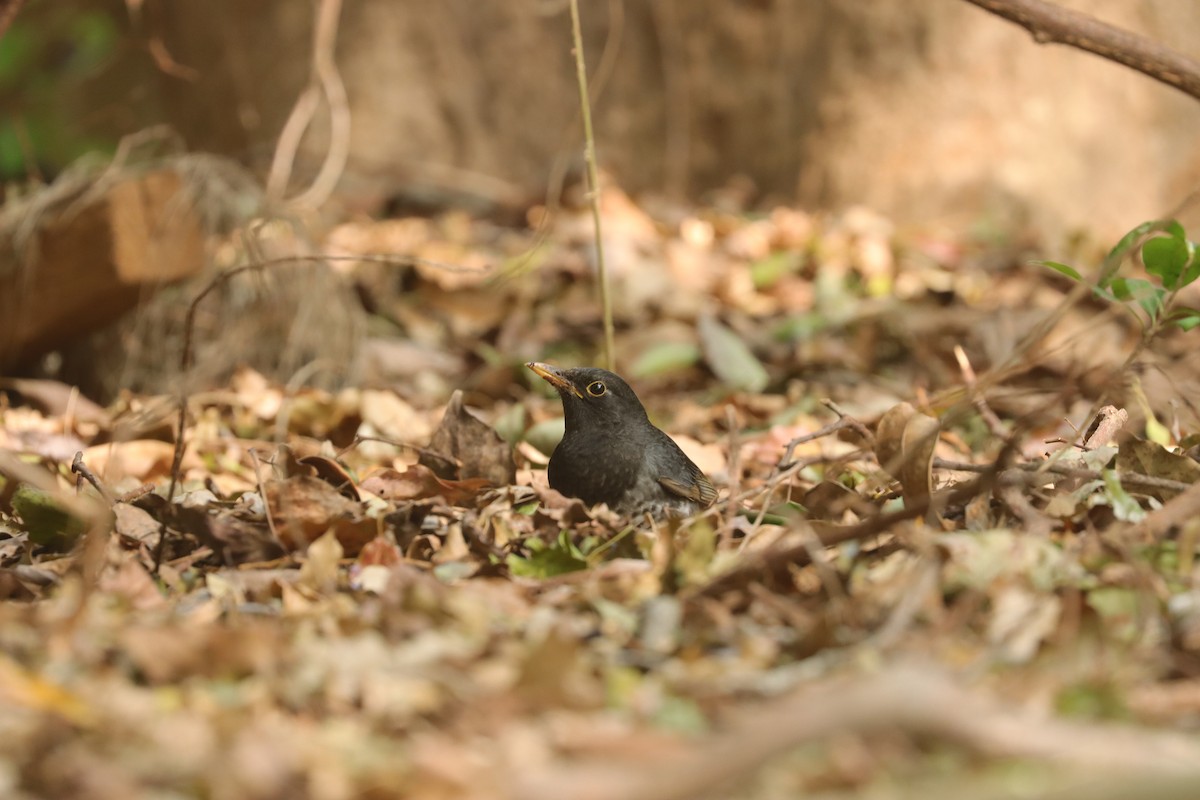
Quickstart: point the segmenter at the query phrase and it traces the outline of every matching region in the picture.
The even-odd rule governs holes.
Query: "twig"
[[[740,427],[736,410],[733,405],[729,403],[726,407],[726,421],[729,435],[728,440],[729,456],[727,473],[730,497],[739,493],[741,483],[740,434]],[[723,528],[727,535],[732,535],[732,523],[738,511],[737,505],[733,503],[726,503],[726,513]]]
[[[818,540],[823,547],[870,538],[886,531],[896,524],[923,517],[930,510],[964,502],[989,489],[994,480],[994,472],[961,484],[950,490],[935,493],[898,511],[877,515],[855,525],[835,528],[826,528],[818,533]],[[809,563],[811,542],[804,542],[798,545],[769,548],[755,553],[740,564],[689,593],[689,597],[714,597],[739,588],[750,582],[784,582],[790,574],[791,568]]]
[[[113,495],[86,465],[83,460],[83,455],[82,451],[77,451],[75,455],[70,468],[72,473],[78,475],[80,480],[85,480],[91,484],[110,507],[114,502]]]
[[[1015,433],[1008,439],[991,468],[975,479],[946,490],[918,497],[898,511],[878,514],[852,526],[831,528],[827,526],[819,532],[818,539],[824,547],[870,538],[885,531],[896,524],[934,513],[949,505],[963,503],[990,489],[995,481],[997,473],[1006,466],[1016,448],[1017,437]],[[739,588],[751,581],[782,581],[790,576],[791,568],[809,563],[811,542],[804,542],[799,545],[771,547],[758,552],[738,566],[720,575],[692,592],[692,596],[717,596]]]
[[[873,441],[873,437],[860,422],[850,417],[842,416],[835,421],[815,431],[794,438],[787,443],[784,456],[780,463],[780,467],[784,468],[790,464],[793,451],[798,445],[826,437],[844,429],[852,429],[865,434],[868,442]]]
[[[1088,449],[1105,446],[1114,440],[1116,436],[1128,421],[1128,412],[1111,405],[1106,405],[1099,410],[1084,435],[1081,448]]]
[[[324,369],[336,375],[339,364],[334,359],[318,358],[310,361],[298,368],[290,377],[283,390],[283,400],[276,416],[274,437],[277,444],[281,444],[285,441],[289,423],[293,402],[300,388],[314,375]],[[281,472],[286,478],[286,468]]]
[[[1025,491],[1028,487],[1028,476],[1017,469],[1004,469],[997,480],[996,497],[1008,507],[1022,522],[1024,532],[1028,535],[1036,537],[1048,537],[1052,531],[1054,526],[1053,521],[1039,510],[1028,498]]]
[[[838,735],[896,731],[945,741],[980,755],[997,759],[1026,758],[1105,771],[1106,778],[1121,770],[1155,774],[1159,780],[1192,781],[1193,793],[1199,774],[1200,743],[1181,733],[1140,729],[1126,725],[1088,723],[1048,718],[1044,714],[1014,707],[985,692],[964,687],[934,666],[904,663],[872,676],[818,682],[788,696],[749,707],[722,724],[722,732],[689,744],[688,748],[636,763],[614,764],[612,756],[587,762],[578,760],[561,767],[511,771],[507,797],[540,800],[570,796],[574,800],[682,800],[708,795],[713,789],[747,775],[767,762],[808,742],[827,741]],[[1165,797],[1187,797],[1176,790]],[[1148,797],[1138,790],[1130,796]]]
[[[19,482],[28,484],[51,496],[53,500],[71,514],[87,522],[94,522],[107,519],[107,511],[94,497],[77,495],[63,489],[54,475],[44,469],[21,460],[14,452],[0,448],[0,475],[6,475]]]
[[[942,565],[940,560],[932,554],[926,553],[915,560],[912,567],[916,574],[904,589],[897,603],[885,621],[867,640],[871,647],[880,650],[887,649],[899,642],[904,633],[909,630],[928,599],[938,588],[938,583]]]
[[[954,353],[962,374],[965,388],[969,397],[975,406],[991,433],[998,437],[1005,437],[1007,433],[1002,422],[987,403],[986,398],[976,387],[977,380],[975,372],[962,346],[955,344]]]
[[[1091,16],[1039,0],[966,0],[972,4],[1025,28],[1039,44],[1056,43],[1071,46],[1100,56],[1135,70],[1200,100],[1200,62],[1172,50],[1153,40],[1101,21]]]
[[[180,63],[174,59],[161,36],[154,34],[147,41],[147,49],[159,70],[170,76],[193,83],[199,79],[201,73],[197,69]]]
[[[427,448],[401,441],[389,439],[384,437],[357,434],[350,444],[338,451],[337,456],[339,458],[362,442],[377,442],[394,446],[398,448],[407,449],[422,455],[440,460],[461,470],[463,465],[460,459],[436,452]]]
[[[309,189],[294,200],[296,204],[314,207],[320,206],[329,197],[342,174],[349,157],[351,119],[348,99],[344,84],[337,69],[334,54],[342,0],[322,0],[319,11],[314,44],[314,70],[330,109],[330,145],[320,170]]]
[[[83,537],[83,548],[73,566],[83,577],[84,590],[73,613],[64,620],[69,626],[77,622],[100,570],[103,566],[106,547],[113,524],[111,508],[104,507],[93,498],[63,491],[54,475],[22,461],[9,451],[0,449],[0,473],[39,489],[52,497],[54,501],[70,513],[86,523],[88,527]]]
[[[1049,473],[1060,476],[1085,480],[1101,480],[1104,476],[1100,471],[1060,464],[1051,464],[1047,465],[1043,462],[1008,464],[1006,468],[1029,473]],[[1177,492],[1183,492],[1191,488],[1192,484],[1176,480],[1126,472],[1116,472],[1117,477],[1123,486],[1134,488],[1155,489]],[[933,463],[934,468],[962,472],[982,473],[996,470],[996,463],[976,464],[948,460],[935,456]]]
[[[262,462],[256,448],[250,447],[249,452],[252,462],[256,483],[256,489],[263,502],[264,512],[269,531],[276,543],[282,543],[268,496],[265,490],[265,483],[262,477]],[[281,502],[285,492],[279,492]]]
[[[575,61],[585,138],[585,159],[587,166],[590,205],[594,224],[597,265],[597,276],[601,300],[604,335],[604,364],[610,370],[615,369],[615,353],[613,317],[607,270],[604,255],[600,206],[600,190],[595,143],[591,115],[579,12],[577,0],[570,0]]]
[[[260,260],[227,269],[212,278],[190,303],[185,319],[183,347],[180,358],[180,391],[177,399],[178,409],[175,446],[166,500],[169,508],[173,501],[181,476],[181,467],[185,449],[188,397],[186,377],[191,368],[194,358],[194,333],[196,316],[200,303],[210,294],[229,280],[244,273],[279,265],[328,261],[363,261],[399,265],[419,263],[451,271],[480,272],[456,265],[405,256],[362,255],[342,256],[318,254],[296,254]],[[159,540],[155,549],[155,571],[160,566],[165,542],[168,516],[164,514],[159,533]]]
[[[180,363],[181,369],[185,372],[191,368],[193,357],[192,337],[197,306],[208,295],[226,281],[245,272],[292,263],[359,261],[399,266],[419,264],[458,273],[485,273],[491,270],[465,267],[459,265],[410,256],[374,254],[340,255],[323,254],[293,254],[285,256],[261,259],[226,269],[210,281],[192,301],[185,322],[184,347]]]
[[[283,199],[299,145],[323,94],[330,108],[330,145],[320,171],[309,188],[292,201],[297,204],[317,207],[327,199],[343,170],[349,155],[350,115],[347,94],[336,65],[334,54],[342,0],[321,0],[314,32],[312,62],[313,71],[309,84],[297,100],[279,138],[267,182],[267,195],[274,199]]]
[[[595,104],[603,94],[618,62],[625,28],[625,15],[624,0],[608,0],[609,27],[608,34],[589,88],[589,100]]]
[[[794,449],[801,444],[831,435],[841,430],[850,429],[856,430],[873,446],[874,436],[861,422],[845,414],[831,400],[822,400],[823,404],[839,417],[836,421],[823,427],[817,431],[794,438],[787,443],[784,454],[776,468],[775,472],[763,487],[756,491],[760,494],[765,493],[765,497],[747,535],[742,540],[743,549],[761,525],[777,489],[780,484],[814,461],[804,460],[799,463],[792,463]],[[729,502],[731,506],[736,508],[735,499],[731,497]]]
[[[1127,537],[1136,541],[1157,540],[1163,538],[1171,531],[1200,516],[1200,483],[1195,483],[1167,502],[1160,508],[1147,514],[1140,522],[1110,532],[1114,538],[1122,539]]]

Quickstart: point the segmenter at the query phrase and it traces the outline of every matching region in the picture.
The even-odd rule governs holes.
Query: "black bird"
[[[687,515],[714,504],[718,493],[709,480],[670,437],[651,423],[640,400],[624,380],[612,372],[596,368],[559,368],[531,361],[527,366],[559,391],[565,414],[565,434],[552,455],[547,469],[550,486],[565,495],[578,498],[590,506],[602,502],[622,514]]]

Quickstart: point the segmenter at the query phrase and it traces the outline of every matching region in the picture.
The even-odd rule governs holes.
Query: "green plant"
[[[1196,255],[1196,243],[1189,240],[1183,227],[1175,220],[1145,222],[1128,232],[1110,252],[1101,268],[1099,277],[1091,288],[1095,295],[1110,302],[1122,304],[1141,322],[1146,333],[1151,335],[1166,325],[1173,325],[1187,331],[1200,325],[1200,310],[1178,305],[1176,299],[1179,291],[1200,278],[1200,259]],[[1122,266],[1128,262],[1128,255],[1138,252],[1146,273],[1158,281],[1121,274]],[[1073,267],[1055,261],[1035,261],[1034,263],[1056,271],[1081,284],[1088,281]]]
[[[122,35],[116,18],[108,11],[74,9],[49,5],[23,11],[0,39],[0,107],[6,112],[0,115],[0,177],[24,176],[31,167],[58,169],[91,150],[110,151],[116,143],[90,133],[77,117],[78,95],[88,92],[89,83],[97,80],[117,54]]]

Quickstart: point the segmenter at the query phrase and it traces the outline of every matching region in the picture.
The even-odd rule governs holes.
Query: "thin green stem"
[[[577,0],[570,0],[575,61],[584,129],[588,191],[594,224],[598,282],[601,302],[604,334],[604,347],[603,358],[605,367],[610,370],[615,369],[614,327],[610,292],[602,239],[598,172],[594,137],[592,125],[580,20]]]

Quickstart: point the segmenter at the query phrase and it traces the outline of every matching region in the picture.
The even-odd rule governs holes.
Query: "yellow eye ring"
[[[602,397],[606,392],[606,385],[601,381],[594,381],[587,385],[586,390],[588,394],[594,397]]]

